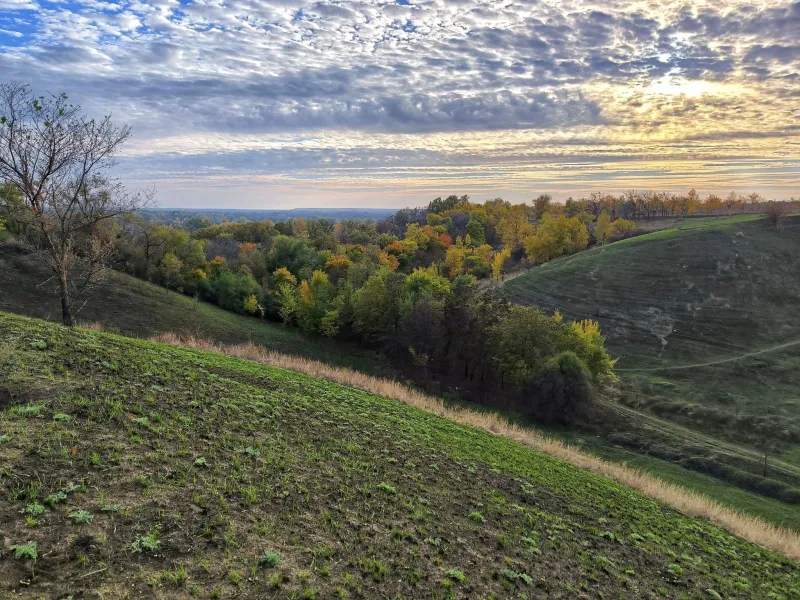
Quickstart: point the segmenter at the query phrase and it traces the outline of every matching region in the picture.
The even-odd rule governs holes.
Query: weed
[[[159,536],[160,530],[158,527],[147,534],[136,539],[131,546],[131,551],[134,553],[142,553],[146,551],[153,553],[157,552],[160,548],[160,543]]]
[[[376,559],[365,559],[367,558],[361,560],[361,570],[366,575],[371,575],[373,580],[376,582],[381,582],[384,578],[388,571],[388,568]]]
[[[188,574],[185,566],[181,565],[176,569],[169,571],[165,571],[161,573],[160,578],[162,582],[168,583],[176,587],[183,587],[188,579]]]
[[[6,434],[2,434],[4,435],[0,435],[0,443],[6,443],[11,441],[11,436],[10,436]]]
[[[72,417],[68,414],[64,413],[57,413],[53,415],[53,420],[57,422],[68,421],[70,421]]]
[[[466,577],[464,573],[457,569],[451,569],[445,572],[446,577],[455,581],[459,583],[463,583],[466,581]]]
[[[500,571],[501,577],[511,582],[521,581],[527,585],[531,585],[533,581],[532,577],[528,575],[523,573],[519,573],[511,569],[504,569]]]
[[[480,512],[475,511],[469,514],[469,519],[475,522],[480,523],[485,523],[486,519],[485,518]]]
[[[26,506],[25,511],[27,515],[34,516],[38,516],[46,512],[45,506],[35,501]]]
[[[80,510],[73,512],[69,515],[73,522],[77,524],[87,524],[92,522],[94,517],[89,511],[83,510]]]
[[[14,558],[20,560],[27,559],[35,561],[38,557],[38,549],[36,541],[29,541],[24,544],[11,546],[11,549],[14,555]]]
[[[282,557],[279,553],[269,551],[265,551],[259,558],[259,565],[272,568],[276,567],[280,564]]]
[[[30,404],[31,405],[18,406],[11,409],[11,414],[17,415],[23,417],[35,417],[40,415],[44,407],[42,405]]]
[[[378,489],[388,494],[392,495],[396,494],[396,488],[391,485],[387,483],[383,482],[377,485],[377,489]]]

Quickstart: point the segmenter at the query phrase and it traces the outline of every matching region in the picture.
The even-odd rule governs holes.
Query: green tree
[[[469,235],[471,240],[471,244],[476,247],[484,245],[486,242],[486,238],[484,225],[478,220],[473,219],[468,222],[466,230],[467,235]]]
[[[354,293],[352,306],[354,325],[357,332],[368,337],[377,338],[388,336],[396,336],[401,322],[411,304],[406,291],[405,284],[406,275],[384,269],[380,269],[367,280],[363,286]]]

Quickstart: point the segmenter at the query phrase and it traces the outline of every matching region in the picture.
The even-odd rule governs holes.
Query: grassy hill
[[[791,420],[800,417],[800,322],[796,317],[800,308],[800,216],[791,217],[780,235],[759,215],[727,218],[706,218],[687,220],[684,225],[601,247],[548,263],[506,283],[503,290],[514,301],[560,311],[568,318],[593,318],[600,321],[611,354],[619,358],[618,371],[642,387],[643,395],[653,398],[714,405],[737,414],[770,412]]]
[[[779,235],[763,217],[751,215],[726,218],[704,218],[688,220],[679,226],[618,242],[552,261],[504,284],[504,290],[513,301],[559,310],[568,318],[599,318],[607,341],[619,359],[619,368],[652,368],[711,362],[800,340],[800,326],[795,317],[800,306],[800,216],[790,218]]]
[[[77,316],[78,323],[98,323],[106,330],[133,337],[148,338],[165,332],[211,340],[220,343],[241,343],[247,341],[266,346],[276,351],[313,358],[375,374],[387,373],[390,369],[380,355],[356,346],[315,336],[306,336],[296,329],[236,314],[121,273],[109,270],[104,278],[88,295]],[[15,245],[0,243],[0,270],[3,280],[0,290],[0,310],[60,322],[60,300],[54,286],[45,284],[52,275],[33,255],[21,253]]]
[[[555,260],[507,282],[502,289],[514,301],[560,311],[568,318],[592,318],[600,321],[610,353],[617,358],[622,390],[620,400],[634,411],[624,413],[640,433],[616,441],[644,453],[684,462],[694,460],[694,466],[712,472],[720,462],[761,476],[766,455],[766,475],[797,487],[800,475],[800,326],[800,307],[800,216],[789,217],[784,230],[778,234],[762,216],[752,216],[688,219],[677,226]],[[643,411],[648,417],[637,426],[635,412]]]
[[[504,438],[471,429],[411,407],[336,384],[252,362],[83,330],[68,330],[46,322],[0,313],[0,478],[4,500],[0,505],[4,547],[0,548],[0,594],[23,598],[79,597],[330,598],[575,598],[791,598],[800,595],[799,565],[730,535],[705,521],[684,516],[633,491]]]

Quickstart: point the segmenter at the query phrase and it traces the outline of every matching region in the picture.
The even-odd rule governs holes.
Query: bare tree
[[[73,300],[101,275],[113,248],[110,230],[113,218],[149,204],[153,194],[131,193],[105,173],[114,165],[114,155],[130,135],[130,126],[113,124],[109,115],[97,121],[83,114],[80,107],[69,103],[66,95],[35,97],[29,86],[16,82],[0,84],[0,182],[16,187],[23,200],[13,216],[27,226],[29,240],[57,278],[61,300],[63,323],[68,326],[73,325]]]
[[[773,225],[778,232],[782,231],[787,215],[787,204],[784,202],[777,202],[773,200],[766,204],[766,212],[767,218]]]

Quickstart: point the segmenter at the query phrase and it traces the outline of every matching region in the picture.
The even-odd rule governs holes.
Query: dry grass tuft
[[[99,322],[89,322],[87,323],[78,323],[78,327],[85,330],[99,332],[104,332],[104,326]]]
[[[393,399],[462,424],[510,439],[568,462],[580,468],[612,479],[645,495],[671,506],[686,515],[705,518],[733,534],[794,560],[800,560],[800,536],[792,530],[776,527],[757,517],[742,514],[706,497],[622,464],[607,461],[513,423],[494,413],[478,412],[464,408],[445,407],[442,401],[393,380],[377,378],[345,368],[335,367],[315,360],[281,354],[251,343],[236,345],[218,345],[208,341],[194,338],[182,338],[170,332],[150,339],[158,342],[216,353],[257,362],[299,372],[345,385],[377,395]]]

